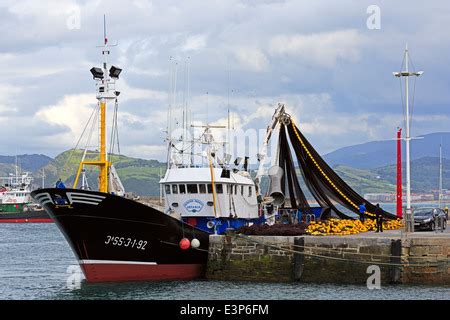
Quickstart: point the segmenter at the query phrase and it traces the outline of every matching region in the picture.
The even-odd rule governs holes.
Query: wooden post
[[[304,237],[297,237],[295,238],[294,239],[294,248],[293,250],[298,252],[300,253],[294,253],[293,258],[293,277],[294,281],[300,281],[304,268]]]

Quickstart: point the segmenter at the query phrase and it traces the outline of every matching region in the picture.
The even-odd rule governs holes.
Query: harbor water
[[[95,299],[149,299],[153,300],[164,299],[176,300],[187,299],[199,300],[208,299],[276,299],[299,300],[324,299],[400,299],[422,299],[441,300],[450,299],[450,287],[440,286],[407,286],[403,285],[391,286],[382,284],[381,289],[370,290],[365,286],[324,284],[320,285],[296,283],[269,283],[223,282],[202,280],[181,282],[147,282],[88,284],[82,279],[74,278],[78,274],[72,272],[79,270],[76,259],[61,233],[54,224],[0,224],[0,300]]]

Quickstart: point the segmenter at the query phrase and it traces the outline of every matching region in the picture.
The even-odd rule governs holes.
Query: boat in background
[[[19,173],[17,167],[15,174],[11,174],[7,177],[0,177],[0,223],[49,223],[54,222],[41,206],[33,202],[30,194],[33,180],[29,172],[23,172]]]

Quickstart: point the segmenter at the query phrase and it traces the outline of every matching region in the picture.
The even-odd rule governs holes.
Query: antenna
[[[167,140],[170,141],[171,131],[171,113],[172,103],[173,83],[173,79],[174,75],[172,61],[173,57],[171,56],[170,55],[169,60],[169,61],[171,69],[171,73],[169,79],[168,98],[168,102],[167,121]]]
[[[228,120],[227,137],[227,153],[230,154],[231,147],[230,132],[231,127],[230,120],[230,77],[231,79],[230,71],[229,62],[227,58],[228,76],[228,90],[227,94],[228,98],[227,105],[227,112],[228,112],[227,116]]]
[[[107,37],[106,28],[106,14],[104,14],[104,45],[106,46],[108,41]]]
[[[45,186],[45,170],[43,166],[42,171],[42,187],[44,190]]]
[[[228,107],[227,121],[228,119],[227,128],[227,135],[228,133],[227,142],[227,153],[230,154],[231,143],[230,140],[230,110]]]
[[[17,153],[16,151],[15,160],[15,175],[17,178],[18,174],[18,160]]]
[[[190,62],[189,64],[190,57],[188,57],[187,60],[188,61],[187,66],[187,71],[186,69],[187,75],[187,88],[186,109],[187,117],[186,122],[187,130],[190,134],[192,139],[192,146],[194,142],[193,131],[191,127],[192,123],[192,115],[191,111],[189,107],[190,91]],[[189,149],[191,150],[189,155],[190,159],[189,162],[190,166],[193,166],[193,151],[194,153],[193,146]]]
[[[440,152],[440,167],[439,184],[439,207],[441,207],[442,193],[442,139],[441,137]]]
[[[210,93],[206,92],[206,101],[207,99],[206,103],[207,101],[206,112],[206,124],[209,125],[209,94]]]

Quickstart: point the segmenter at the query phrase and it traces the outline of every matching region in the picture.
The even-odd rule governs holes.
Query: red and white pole
[[[402,218],[402,168],[402,164],[401,143],[401,133],[402,129],[400,128],[399,127],[397,134],[397,198],[396,196],[397,204],[396,213],[398,218]]]

